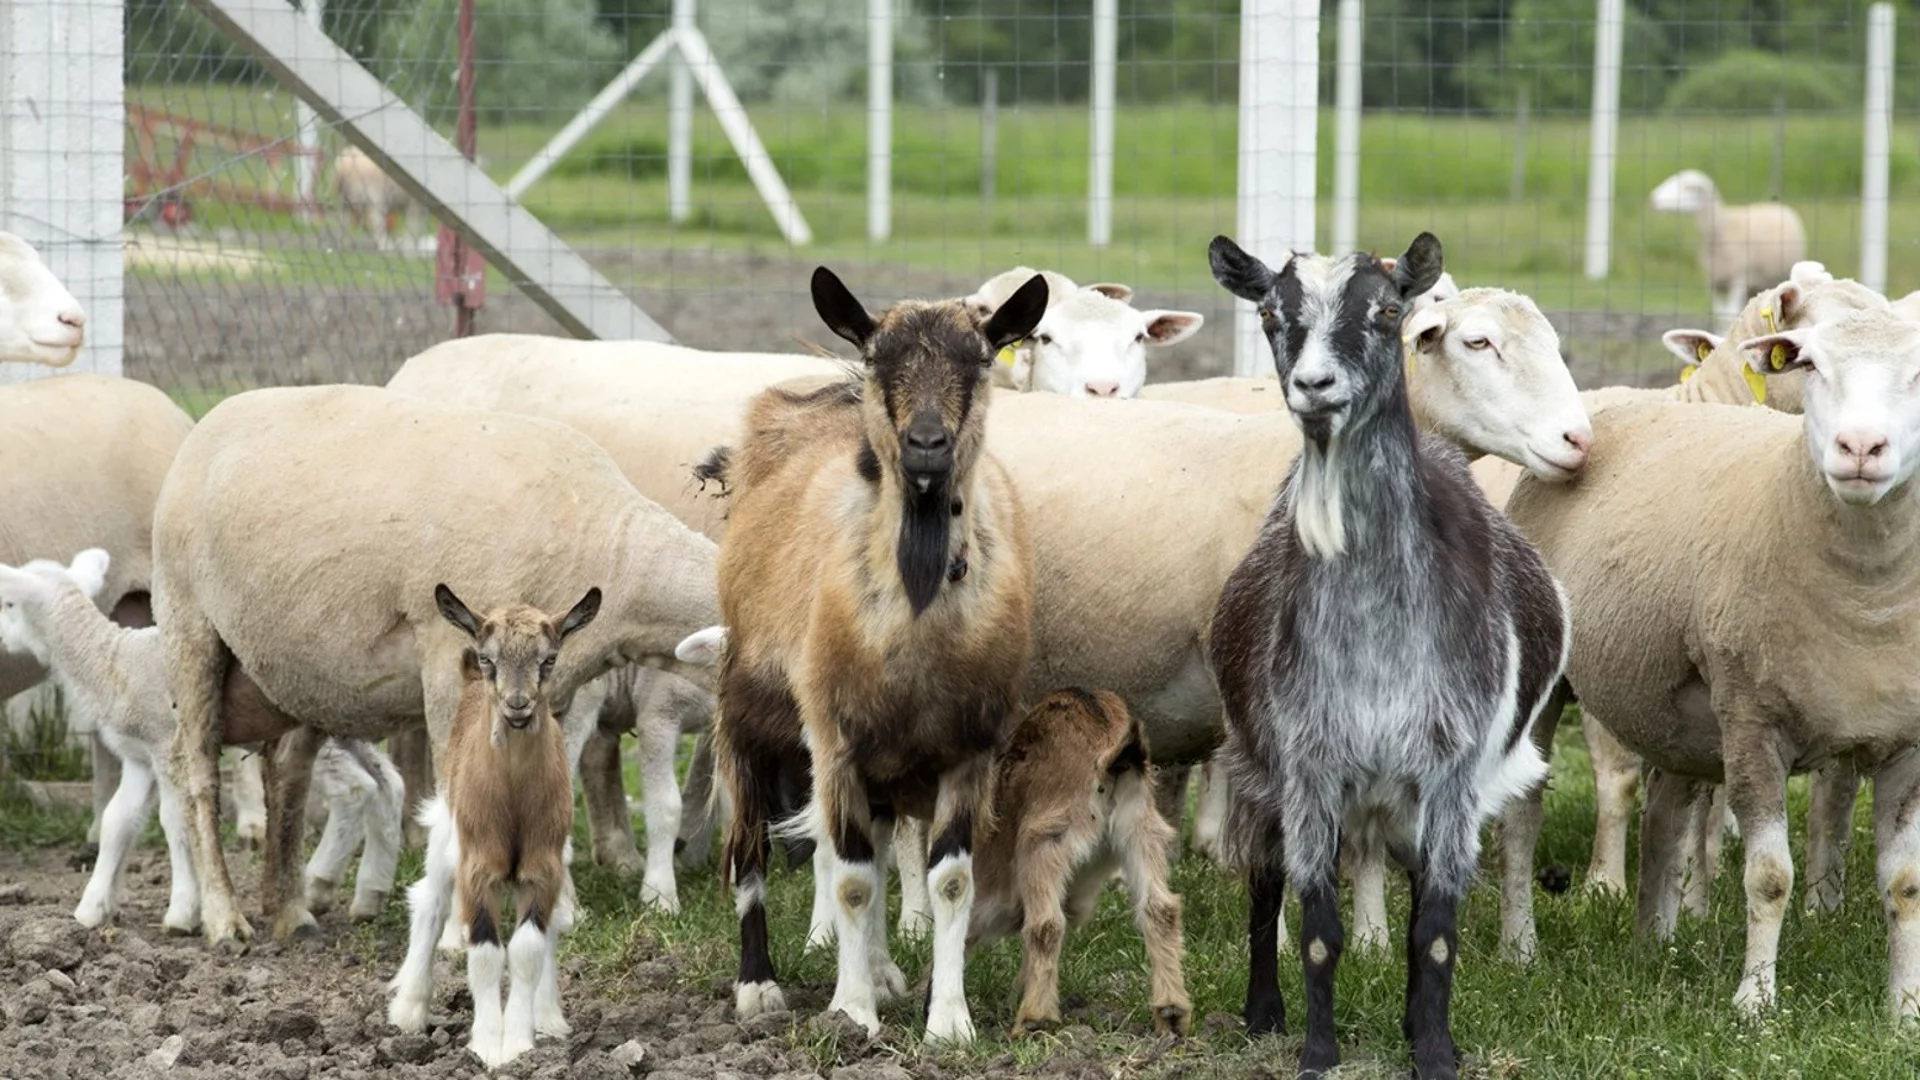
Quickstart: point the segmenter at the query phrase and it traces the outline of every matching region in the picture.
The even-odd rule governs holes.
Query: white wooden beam
[[[614,340],[672,340],[670,335],[547,227],[517,203],[349,55],[308,24],[285,0],[190,0],[242,49],[374,159],[390,177],[514,280],[515,285],[576,336]]]

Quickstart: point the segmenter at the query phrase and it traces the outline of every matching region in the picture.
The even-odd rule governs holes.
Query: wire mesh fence
[[[874,302],[901,295],[958,295],[1016,263],[1134,286],[1138,304],[1201,310],[1209,325],[1193,339],[1153,356],[1153,379],[1225,373],[1231,364],[1230,307],[1206,271],[1206,239],[1234,228],[1239,5],[1233,0],[1118,2],[1111,242],[1088,243],[1095,7],[1089,0],[896,0],[883,6],[892,39],[889,207],[876,231],[869,191],[869,33],[875,7],[836,0],[475,0],[477,145],[484,171],[505,185],[604,87],[689,11],[718,71],[813,235],[792,243],[736,149],[706,75],[693,81],[689,166],[682,186],[670,157],[676,54],[670,54],[518,197],[684,344],[777,352],[822,339],[805,293],[806,270],[826,261]],[[1595,40],[1592,0],[1370,0],[1361,23],[1357,246],[1396,251],[1421,227],[1441,235],[1457,280],[1529,292],[1552,316],[1581,383],[1667,380],[1656,333],[1675,325],[1711,325],[1709,284],[1698,259],[1705,215],[1656,211],[1649,196],[1664,178],[1689,167],[1711,177],[1726,204],[1783,199],[1804,223],[1804,255],[1850,275],[1860,260],[1866,5],[1852,0],[1632,0],[1626,8],[1610,268],[1598,281],[1583,274]],[[183,0],[132,0],[127,9],[128,371],[197,404],[258,384],[384,379],[403,358],[453,333],[453,313],[435,297],[435,227],[379,177],[356,174],[339,133],[320,125],[304,140],[298,102]],[[324,31],[450,138],[457,122],[457,0],[332,0],[319,13]],[[1920,287],[1920,80],[1895,81],[1888,293]],[[1321,25],[1320,246],[1328,245],[1335,156],[1336,4],[1328,0]],[[495,270],[477,329],[558,332],[558,326]],[[1897,24],[1896,65],[1920,56],[1920,16],[1906,9]]]

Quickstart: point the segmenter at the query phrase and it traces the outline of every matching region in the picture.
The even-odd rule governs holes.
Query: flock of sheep
[[[877,1031],[877,1005],[908,990],[883,919],[888,866],[901,871],[901,930],[933,934],[928,1037],[964,1043],[975,1033],[960,974],[977,941],[1019,932],[1025,956],[1017,1030],[1058,1021],[1057,966],[1064,933],[1118,873],[1148,947],[1155,1028],[1187,1031],[1179,901],[1166,882],[1190,765],[1206,762],[1195,846],[1247,872],[1253,910],[1246,1020],[1254,1033],[1285,1027],[1277,975],[1283,889],[1301,896],[1308,1074],[1333,1066],[1332,981],[1345,939],[1334,897],[1344,861],[1360,943],[1386,941],[1385,859],[1410,874],[1406,1032],[1420,1077],[1456,1075],[1448,1015],[1460,902],[1488,819],[1502,820],[1501,946],[1518,960],[1536,952],[1531,885],[1547,750],[1564,704],[1580,701],[1602,795],[1591,880],[1624,887],[1624,820],[1643,767],[1647,792],[1638,888],[1642,928],[1670,936],[1679,907],[1704,905],[1726,809],[1743,834],[1750,937],[1738,1005],[1772,1005],[1779,930],[1795,877],[1785,838],[1785,777],[1818,768],[1807,904],[1835,906],[1857,777],[1872,777],[1894,1013],[1920,1016],[1920,675],[1911,675],[1920,528],[1920,292],[1896,302],[1802,261],[1747,301],[1725,330],[1668,333],[1684,369],[1671,389],[1576,389],[1540,309],[1515,292],[1455,286],[1426,233],[1400,257],[1293,255],[1273,265],[1219,237],[1208,253],[1219,284],[1259,307],[1278,377],[1145,385],[1146,352],[1194,333],[1199,314],[1134,308],[1130,289],[1015,268],[965,298],[869,308],[824,267],[810,283],[817,312],[858,360],[500,335],[449,341],[408,360],[386,387],[281,388],[235,395],[194,425],[163,393],[130,381],[74,374],[0,389],[14,512],[0,573],[0,694],[55,677],[120,774],[99,815],[100,858],[74,916],[90,928],[116,917],[127,852],[157,797],[173,870],[165,927],[229,948],[251,937],[219,840],[222,747],[266,747],[237,770],[241,818],[260,801],[261,913],[274,936],[292,935],[330,907],[348,858],[364,845],[351,916],[376,916],[389,900],[408,805],[428,855],[388,1018],[403,1031],[425,1025],[434,948],[466,950],[474,1013],[470,1049],[491,1068],[566,1030],[553,955],[576,914],[567,868],[577,773],[597,861],[641,868],[620,773],[620,737],[637,731],[645,789],[644,899],[675,909],[675,840],[695,859],[720,828],[740,922],[739,1018],[785,1008],[769,947],[765,880],[776,837],[815,840],[811,940],[839,949],[834,1009]],[[65,366],[82,346],[84,316],[28,245],[0,234],[0,360]],[[696,812],[683,816],[672,752],[685,733],[700,735],[688,786]],[[302,872],[313,778],[324,836]],[[1693,465],[1684,504],[1664,482],[1674,459]]]

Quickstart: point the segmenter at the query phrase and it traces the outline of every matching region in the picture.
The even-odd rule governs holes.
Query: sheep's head
[[[1413,299],[1433,288],[1444,270],[1441,243],[1430,233],[1422,232],[1399,259],[1387,262],[1362,252],[1340,259],[1311,254],[1293,254],[1278,273],[1222,235],[1215,238],[1208,253],[1215,279],[1230,292],[1257,305],[1287,402],[1306,436],[1324,450],[1331,439],[1382,410],[1394,398],[1405,401],[1401,333],[1403,321]]]
[[[1049,286],[1036,274],[990,316],[984,317],[961,301],[903,301],[873,317],[830,270],[820,266],[811,279],[816,310],[831,330],[860,349],[865,375],[862,403],[868,448],[861,466],[875,482],[890,478],[906,503],[898,557],[903,582],[916,614],[932,602],[947,572],[950,516],[960,512],[966,481],[982,447],[989,372],[1000,349],[1028,335],[1046,310]]]
[[[1592,440],[1592,428],[1577,388],[1560,353],[1559,340],[1551,324],[1528,297],[1503,290],[1478,287],[1444,300],[1416,304],[1402,326],[1410,403],[1421,426],[1443,436],[1473,454],[1492,454],[1524,466],[1533,474],[1547,481],[1565,481],[1584,467]]]
[[[1699,170],[1685,169],[1669,177],[1658,185],[1650,195],[1650,205],[1655,211],[1678,213],[1691,213],[1714,205],[1718,200],[1717,190],[1711,179]]]
[[[1036,274],[1045,278],[1048,288],[1048,310],[1059,307],[1066,299],[1084,291],[1125,304],[1134,293],[1130,286],[1117,283],[1096,283],[1081,288],[1063,274],[1020,266],[991,277],[962,302],[984,319],[992,316],[1016,291]],[[992,372],[992,380],[995,386],[1022,391],[1034,389],[1034,367],[1030,338],[999,349]]]
[[[1831,491],[1844,503],[1872,505],[1909,479],[1920,462],[1920,326],[1883,307],[1743,341],[1739,347],[1751,369],[1769,377],[1800,370],[1808,372],[1803,405],[1807,449]]]
[[[104,589],[110,557],[105,550],[93,548],[79,552],[70,565],[47,559],[32,560],[18,568],[0,565],[0,646],[9,651],[29,654],[44,665],[50,661],[50,650],[43,630],[45,614],[63,590],[73,590],[90,602],[96,600]]]
[[[1089,286],[1051,306],[1030,335],[1013,348],[1014,369],[1027,369],[1030,390],[1071,396],[1132,398],[1147,381],[1147,348],[1171,345],[1187,339],[1200,328],[1205,318],[1198,312],[1152,309],[1140,311]]]
[[[0,232],[0,361],[35,363],[61,368],[72,363],[84,341],[85,316],[79,303],[51,272],[31,245],[14,234]]]
[[[479,620],[448,586],[442,583],[435,588],[435,601],[442,616],[467,635],[472,643],[462,652],[462,671],[468,680],[486,682],[492,706],[492,743],[497,747],[504,746],[508,728],[524,732],[544,710],[551,717],[551,710],[542,708],[562,643],[569,635],[591,623],[601,604],[601,589],[592,587],[572,609],[559,619],[526,604],[512,604],[494,609]]]

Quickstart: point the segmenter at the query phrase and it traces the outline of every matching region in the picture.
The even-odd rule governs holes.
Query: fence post
[[[1596,22],[1595,69],[1592,105],[1592,120],[1584,274],[1589,281],[1607,278],[1610,260],[1610,234],[1614,189],[1625,0],[1599,0]]]
[[[1525,198],[1529,157],[1528,130],[1530,115],[1530,90],[1523,82],[1518,89],[1515,109],[1512,159],[1510,179],[1510,201],[1518,202]]]
[[[990,209],[996,196],[997,178],[997,129],[998,113],[997,68],[987,67],[983,73],[982,101],[980,122],[981,196],[983,207]]]
[[[890,234],[891,207],[890,203],[893,84],[893,0],[868,0],[868,236],[871,241],[884,241]]]
[[[320,129],[317,114],[303,101],[295,100],[298,123],[298,144],[301,151],[295,157],[296,194],[300,204],[300,215],[312,219],[319,217],[319,177],[322,170],[319,133]],[[318,32],[323,33],[324,0],[303,0],[301,9],[311,26]]]
[[[1888,242],[1888,209],[1895,10],[1893,4],[1881,1],[1869,7],[1863,152],[1862,235],[1859,282],[1879,292],[1885,288]]]
[[[1114,152],[1115,69],[1117,62],[1117,0],[1093,0],[1091,24],[1091,76],[1090,97],[1091,117],[1088,212],[1088,243],[1094,247],[1105,247],[1111,242]]]
[[[1363,0],[1339,0],[1337,12],[1338,33],[1337,50],[1335,161],[1331,253],[1344,254],[1357,249],[1359,172],[1364,10]]]
[[[1314,249],[1317,135],[1319,4],[1314,0],[1243,0],[1241,9],[1236,240],[1244,249],[1269,262],[1283,260],[1289,251]],[[1234,374],[1250,377],[1271,371],[1273,361],[1253,304],[1236,300]]]
[[[668,199],[670,220],[679,223],[686,221],[690,212],[692,114],[694,87],[689,58],[683,50],[675,50],[669,61],[668,134]],[[695,28],[695,0],[672,0],[671,27],[676,32]]]
[[[121,0],[0,0],[0,227],[31,242],[86,311],[86,345],[73,368],[115,375],[122,373],[124,301],[123,248],[125,108],[123,85],[123,6]],[[21,381],[51,373],[35,365],[0,365],[0,382]]]

